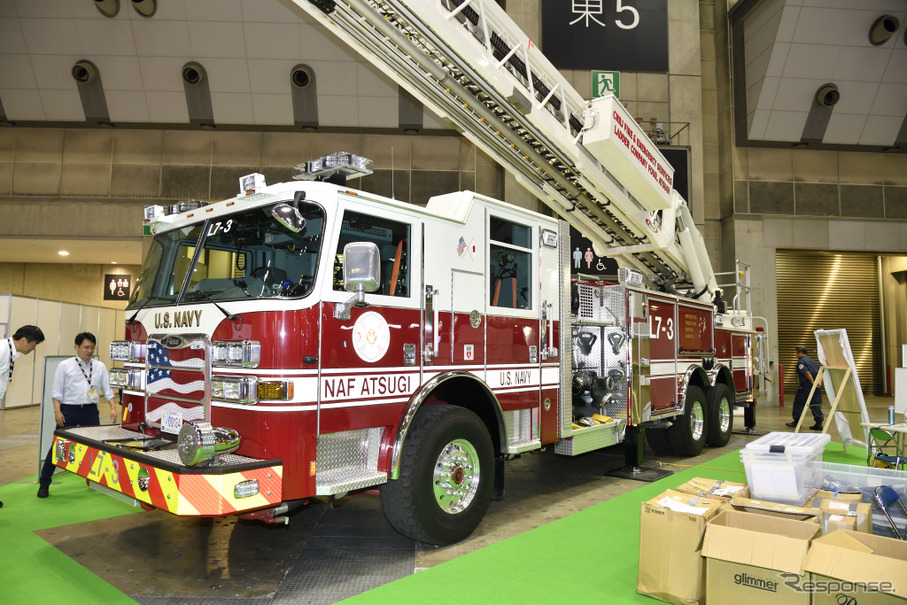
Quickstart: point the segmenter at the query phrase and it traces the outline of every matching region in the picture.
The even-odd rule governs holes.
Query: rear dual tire
[[[734,414],[734,399],[730,389],[726,384],[718,383],[708,391],[708,419],[706,437],[706,442],[709,446],[720,447],[727,445],[733,432]]]
[[[683,414],[675,418],[673,424],[667,431],[670,444],[674,452],[681,456],[690,457],[698,455],[705,446],[707,433],[707,406],[702,388],[691,384],[687,388]]]

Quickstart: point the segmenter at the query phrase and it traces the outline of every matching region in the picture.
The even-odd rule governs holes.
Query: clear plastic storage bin
[[[808,481],[811,487],[821,488],[830,491],[862,491],[864,502],[872,502],[875,488],[882,485],[890,486],[899,494],[902,499],[907,500],[907,471],[901,470],[868,467],[864,464],[845,464],[825,462],[818,460],[808,463],[806,471]]]
[[[741,452],[741,460],[744,465],[752,498],[800,506],[804,504],[812,487],[813,479],[806,471],[807,464],[821,459],[825,445],[830,442],[830,434],[805,434],[782,432],[772,432],[749,443]]]
[[[813,487],[831,491],[862,492],[862,502],[872,503],[872,534],[895,538],[896,537],[889,521],[874,502],[874,492],[877,487],[884,485],[892,487],[898,494],[903,502],[907,502],[907,471],[891,469],[869,467],[859,463],[851,464],[832,463],[818,460],[806,464],[806,480]],[[895,515],[895,522],[902,528],[903,518]]]

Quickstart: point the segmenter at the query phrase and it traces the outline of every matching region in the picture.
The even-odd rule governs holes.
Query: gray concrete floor
[[[637,488],[641,483],[604,474],[624,465],[623,448],[619,446],[571,458],[555,455],[551,449],[524,455],[506,465],[506,497],[492,504],[482,523],[468,539],[448,547],[431,547],[399,537],[384,521],[376,495],[363,494],[339,501],[316,499],[308,506],[292,513],[289,526],[276,527],[234,519],[199,519],[179,518],[157,510],[98,522],[43,530],[43,538],[128,595],[144,603],[164,603],[178,597],[236,599],[257,603],[300,602],[293,599],[293,590],[306,591],[306,602],[329,603],[404,575],[433,566],[542,525]],[[0,484],[35,480],[39,455],[37,433],[40,414],[39,407],[0,409]],[[758,405],[756,413],[757,435],[734,434],[726,448],[708,448],[694,458],[656,457],[647,447],[645,466],[679,469],[697,465],[741,447],[758,436],[771,431],[790,431],[783,424],[791,419],[790,407]],[[313,591],[327,583],[331,570],[312,570],[311,561],[324,559],[332,544],[343,553],[339,574],[345,582],[313,601]],[[868,396],[866,400],[871,420],[883,420],[893,399]],[[288,572],[310,551],[303,576]],[[742,429],[742,416],[736,417],[736,428]],[[178,562],[179,574],[174,578],[174,562]],[[832,423],[832,439],[839,439]],[[122,574],[123,569],[143,572]],[[368,554],[376,555],[370,564]],[[395,562],[389,571],[387,561]]]

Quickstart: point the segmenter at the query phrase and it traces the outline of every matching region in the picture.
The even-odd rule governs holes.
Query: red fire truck
[[[655,451],[695,455],[706,445],[726,445],[733,428],[733,407],[752,400],[751,319],[745,310],[727,310],[685,202],[671,187],[672,169],[615,98],[583,102],[493,3],[431,3],[442,21],[388,18],[375,3],[299,3],[331,26],[352,23],[338,11],[361,10],[372,32],[356,31],[357,39],[405,35],[412,57],[424,58],[424,44],[461,67],[470,63],[413,34],[446,28],[481,45],[473,18],[495,33],[491,57],[519,44],[518,62],[499,61],[498,71],[442,82],[448,95],[473,95],[479,110],[438,101],[433,105],[488,151],[561,215],[552,218],[468,191],[435,196],[423,207],[349,188],[345,180],[369,174],[371,161],[343,151],[297,166],[295,181],[268,185],[261,174],[242,176],[237,197],[211,204],[192,202],[146,208],[146,230],[153,238],[127,312],[125,340],[111,343],[112,385],[122,389],[122,425],[56,430],[53,450],[57,465],[86,478],[92,487],[143,506],[188,516],[240,515],[282,523],[289,508],[316,496],[340,497],[352,491],[378,488],[388,522],[406,536],[429,543],[448,544],[464,538],[478,525],[492,498],[503,494],[505,459],[547,446],[568,457],[631,440],[640,453],[642,431]],[[613,254],[622,264],[618,284],[571,278],[570,223]],[[513,98],[521,66],[534,74],[522,101],[536,109],[520,112],[494,92],[506,75]]]

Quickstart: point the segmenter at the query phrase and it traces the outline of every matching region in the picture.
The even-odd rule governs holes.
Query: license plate
[[[163,414],[161,424],[161,430],[167,433],[178,434],[183,424],[183,419],[181,413],[171,413],[167,412]]]

